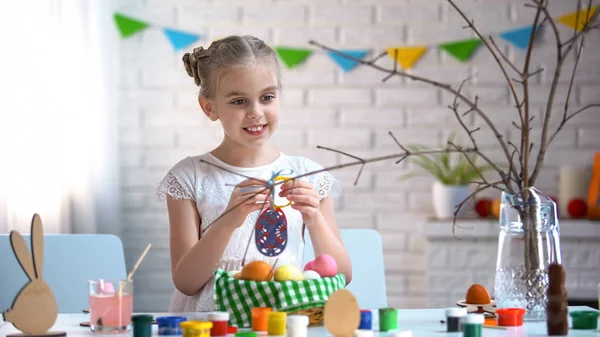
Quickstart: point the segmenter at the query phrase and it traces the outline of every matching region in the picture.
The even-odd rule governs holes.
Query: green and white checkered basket
[[[259,282],[242,280],[231,277],[227,272],[219,268],[215,272],[215,284],[214,297],[216,310],[230,312],[230,323],[242,328],[251,327],[251,308],[256,307],[270,307],[274,311],[281,311],[293,313],[307,309],[323,307],[331,294],[335,291],[345,287],[345,276],[341,273],[333,277],[327,277],[315,280],[287,281],[282,282],[272,281]]]

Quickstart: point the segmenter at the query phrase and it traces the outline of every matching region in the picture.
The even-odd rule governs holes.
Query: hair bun
[[[207,52],[203,47],[199,47],[194,49],[192,53],[188,53],[184,54],[183,58],[182,58],[186,72],[187,72],[188,76],[193,77],[196,85],[199,86],[201,85],[201,79],[200,81],[198,66],[199,68],[199,60],[203,58],[208,57]]]

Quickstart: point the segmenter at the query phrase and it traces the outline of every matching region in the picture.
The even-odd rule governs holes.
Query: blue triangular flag
[[[503,38],[517,47],[523,49],[527,49],[533,28],[533,25],[531,25],[526,27],[520,28],[502,33],[499,35]]]
[[[162,29],[176,51],[182,49],[198,40],[200,36],[196,34],[187,33],[182,31],[175,30],[167,28]]]
[[[347,72],[351,70],[359,64],[359,62],[348,58],[331,51],[327,53],[343,70]],[[368,54],[368,50],[340,50],[339,52],[353,57],[359,59],[363,58]]]

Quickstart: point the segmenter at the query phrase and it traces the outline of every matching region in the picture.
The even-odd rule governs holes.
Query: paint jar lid
[[[462,323],[471,324],[483,324],[485,320],[484,315],[480,314],[468,314],[462,318]]]
[[[412,337],[412,331],[410,330],[395,330],[397,331],[392,331],[388,332],[388,337]]]
[[[270,312],[268,315],[268,319],[269,321],[284,322],[286,321],[286,316],[287,316],[286,312],[280,312],[276,311],[274,312]]]
[[[236,326],[228,326],[227,329],[227,333],[230,334],[234,334],[238,332],[238,327]]]
[[[293,325],[296,326],[308,326],[309,324],[309,317],[305,315],[291,315],[287,316],[287,324],[291,326]]]
[[[183,316],[163,316],[156,318],[157,323],[159,327],[179,327],[179,323],[180,323],[187,320],[187,318]]]
[[[212,312],[208,314],[208,320],[213,321],[228,321],[230,316],[228,312]]]
[[[371,330],[356,329],[354,335],[356,337],[372,337],[374,336],[374,332]]]
[[[502,326],[519,326],[523,325],[523,316],[526,310],[522,308],[498,308],[496,311],[497,321],[497,325]]]
[[[372,317],[372,311],[367,309],[362,309],[364,310],[360,310],[360,314],[361,318],[368,318]]]
[[[244,332],[239,332],[235,333],[235,337],[258,337],[258,336],[257,332],[251,331],[242,331]]]
[[[151,323],[153,320],[153,316],[151,315],[147,315],[144,314],[140,315],[133,315],[132,318],[132,322],[137,323]]]
[[[195,328],[196,329],[211,329],[213,325],[213,323],[209,321],[188,321],[190,320],[186,321],[180,322],[180,327],[183,329]]]
[[[445,311],[446,317],[463,317],[467,315],[467,311],[466,308],[458,308],[454,307],[452,308],[447,308]]]
[[[572,329],[597,329],[598,323],[598,317],[600,313],[595,311],[575,311],[569,313],[572,318]]]

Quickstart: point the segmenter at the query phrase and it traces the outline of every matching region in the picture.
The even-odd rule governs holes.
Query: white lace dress
[[[222,167],[245,176],[269,180],[274,172],[293,170],[292,176],[323,169],[322,166],[304,157],[289,156],[282,153],[275,161],[268,165],[251,168],[234,167],[223,162],[209,152],[198,156],[184,158],[171,169],[160,183],[158,189],[159,199],[164,201],[167,194],[177,199],[190,199],[195,200],[200,217],[202,230],[211,223],[225,210],[235,184],[239,183],[247,178],[218,168]],[[302,237],[303,226],[301,213],[289,207],[283,208],[288,225],[288,242],[284,251],[278,257],[265,257],[257,249],[253,238],[250,245],[246,261],[261,260],[272,263],[279,257],[279,264],[293,264],[299,267],[303,266],[304,244]],[[228,271],[241,269],[242,258],[259,213],[257,211],[249,214],[243,225],[234,231],[218,266]],[[196,295],[187,296],[175,289],[169,308],[170,312],[214,311],[214,276],[205,285]],[[311,182],[322,198],[330,193],[336,198],[340,192],[340,182],[327,171],[304,177]],[[276,204],[286,204],[276,199]],[[205,162],[220,166],[215,167]]]

